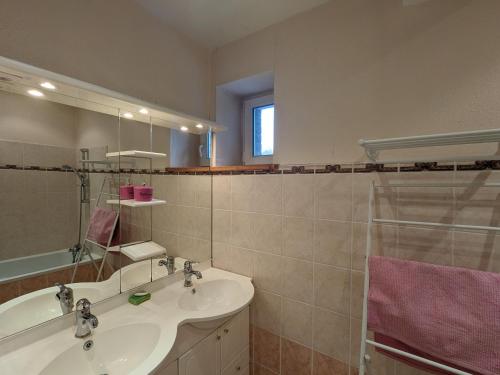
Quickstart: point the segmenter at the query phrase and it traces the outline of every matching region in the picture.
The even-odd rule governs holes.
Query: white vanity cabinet
[[[216,330],[195,345],[178,359],[178,375],[249,375],[249,309],[246,308]]]

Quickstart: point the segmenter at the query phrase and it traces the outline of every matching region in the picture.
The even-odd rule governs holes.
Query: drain
[[[83,345],[83,347],[84,351],[88,351],[92,348],[94,344],[93,340],[87,340]]]
[[[194,288],[192,288],[191,292],[192,294],[196,294],[196,289]]]

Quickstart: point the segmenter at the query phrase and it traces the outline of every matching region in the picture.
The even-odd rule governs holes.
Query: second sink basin
[[[201,283],[192,288],[186,289],[178,300],[179,307],[184,310],[195,311],[202,311],[207,310],[213,307],[221,308],[228,306],[236,300],[237,300],[242,291],[240,286],[235,280],[220,279]]]
[[[74,375],[93,374],[99,375],[106,374],[127,374],[142,363],[154,350],[159,340],[160,334],[160,327],[152,323],[138,323],[116,327],[100,333],[97,329],[88,339],[79,339],[77,343],[59,355],[47,365],[40,375],[63,375],[70,374]],[[93,340],[93,347],[86,352],[83,348],[83,344],[88,340]]]

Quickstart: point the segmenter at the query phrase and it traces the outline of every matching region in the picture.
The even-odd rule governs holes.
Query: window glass
[[[273,155],[274,149],[274,104],[269,105],[253,107],[253,156],[268,156]]]

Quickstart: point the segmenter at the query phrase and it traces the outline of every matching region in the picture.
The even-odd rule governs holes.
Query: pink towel
[[[118,213],[110,209],[104,209],[99,207],[94,210],[90,219],[89,227],[88,232],[88,239],[107,247],[110,235],[113,235],[113,239],[111,244],[114,245],[117,240],[117,233],[115,220],[116,220]]]
[[[415,351],[417,355],[429,357],[438,362],[479,374],[490,375],[500,375],[500,274],[400,260],[392,258],[372,256],[369,261],[370,284],[368,298],[368,328],[376,333],[376,339],[382,343],[396,340]],[[404,359],[408,363],[414,365],[411,361]]]

